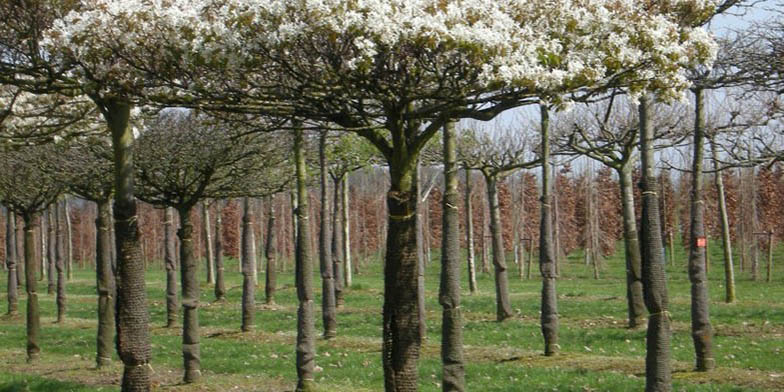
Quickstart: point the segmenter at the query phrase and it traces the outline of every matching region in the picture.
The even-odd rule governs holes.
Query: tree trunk
[[[95,221],[96,235],[96,282],[98,298],[98,316],[97,339],[96,366],[100,368],[110,363],[112,359],[112,343],[114,339],[114,299],[116,292],[114,271],[112,270],[110,249],[112,245],[109,232],[110,220],[110,201],[106,200],[97,202],[97,216]]]
[[[176,273],[177,267],[175,230],[173,213],[171,207],[165,208],[164,229],[164,258],[166,274],[166,288],[167,328],[171,328],[175,326],[178,313],[178,303]]]
[[[503,237],[497,186],[497,178],[493,175],[484,172],[486,183],[490,215],[490,227],[492,239],[492,253],[495,276],[496,306],[497,312],[497,321],[501,322],[513,316],[509,298],[507,265],[505,259],[505,252],[504,248]]]
[[[36,218],[31,214],[27,213],[23,215],[24,223],[24,253],[26,268],[26,276],[27,308],[26,326],[27,340],[26,350],[28,363],[39,360],[40,352],[39,340],[40,332],[40,318],[37,291],[37,265],[35,259],[35,249],[36,245],[34,235]]]
[[[343,247],[343,231],[341,226],[341,222],[343,215],[341,207],[341,182],[342,178],[333,178],[333,211],[331,223],[332,225],[332,237],[331,246],[333,262],[333,277],[335,284],[335,298],[336,308],[340,308],[344,303],[344,265],[345,255]]]
[[[329,339],[334,338],[337,332],[336,307],[334,272],[331,248],[330,227],[329,196],[328,187],[329,181],[326,154],[326,143],[327,131],[321,131],[319,146],[320,176],[320,220],[319,243],[319,252],[320,270],[322,281],[322,318],[324,330],[324,338]]]
[[[47,278],[48,284],[46,293],[50,295],[55,294],[57,285],[56,252],[56,235],[55,224],[56,220],[53,216],[54,212],[53,206],[47,209],[45,214],[47,222],[47,237],[46,241],[47,257]]]
[[[214,283],[213,274],[214,265],[213,262],[214,258],[213,253],[213,245],[211,235],[211,222],[209,210],[209,207],[206,201],[203,201],[201,206],[202,216],[202,235],[205,246],[205,262],[207,277],[207,283],[210,284]]]
[[[715,367],[715,361],[712,351],[712,329],[709,316],[709,300],[706,270],[706,249],[707,241],[704,224],[703,172],[704,146],[705,142],[703,92],[701,88],[694,89],[695,97],[695,122],[693,147],[694,151],[692,166],[691,219],[690,232],[689,278],[691,283],[691,320],[692,336],[695,349],[697,371],[706,371]]]
[[[65,227],[65,263],[67,274],[68,281],[73,278],[73,261],[72,238],[72,224],[70,214],[70,207],[69,198],[70,197],[66,196],[63,203],[64,209],[63,213],[64,217]]]
[[[635,213],[632,168],[628,164],[618,171],[620,181],[623,221],[626,268],[626,277],[628,313],[628,328],[638,328],[644,326],[644,316],[645,306],[643,292],[642,271],[639,240],[637,230]]]
[[[426,333],[427,329],[426,325],[425,296],[425,268],[428,256],[425,251],[426,242],[424,232],[424,219],[426,215],[426,203],[422,197],[422,191],[421,162],[417,161],[415,176],[416,178],[417,200],[417,205],[416,209],[417,217],[416,239],[417,243],[417,290],[418,312],[418,320],[420,339],[426,339]]]
[[[768,231],[767,265],[766,274],[766,282],[771,282],[772,277],[773,261],[773,246],[772,242],[773,238],[773,231]]]
[[[294,252],[294,258],[296,261],[296,251],[297,253],[296,247],[298,235],[298,229],[299,227],[297,211],[298,207],[298,203],[296,190],[291,192],[290,196],[292,211],[292,241]]]
[[[267,231],[265,252],[265,256],[267,261],[266,268],[265,295],[265,302],[268,304],[275,304],[274,297],[276,288],[277,268],[276,232],[275,223],[274,200],[271,196],[268,205],[269,210],[267,226]]]
[[[66,311],[66,278],[65,253],[63,225],[61,221],[61,204],[57,200],[54,205],[55,225],[55,266],[57,274],[56,300],[57,310],[57,323],[63,323]]]
[[[12,223],[15,228],[15,232],[13,238],[15,260],[17,269],[16,278],[18,293],[24,284],[26,284],[26,272],[24,257],[24,224],[18,224],[17,214],[12,213]]]
[[[457,206],[459,202],[458,185],[458,173],[456,153],[456,139],[454,123],[449,122],[444,129],[443,145],[445,190],[443,199],[441,271],[439,293],[439,302],[443,308],[442,319],[442,342],[441,353],[443,370],[442,377],[442,391],[465,391],[465,374],[463,354],[462,319],[460,304],[460,268],[459,215]]]
[[[667,392],[672,391],[670,356],[671,322],[668,307],[668,299],[665,270],[665,261],[662,254],[662,242],[658,206],[656,177],[654,171],[654,159],[653,144],[654,136],[653,127],[649,119],[650,109],[648,99],[643,97],[639,105],[640,119],[640,145],[643,181],[642,186],[642,212],[640,237],[641,241],[641,255],[644,299],[649,315],[646,343],[646,392]]]
[[[214,293],[216,301],[221,301],[225,300],[225,287],[223,283],[223,272],[224,268],[223,257],[223,227],[222,218],[224,203],[225,202],[221,200],[217,202],[217,208],[215,220],[214,247],[213,245],[214,260],[210,265],[210,269],[215,268],[216,270],[220,269],[221,283],[214,286]],[[208,273],[208,279],[212,275],[212,283],[215,283],[214,275],[212,273]]]
[[[241,261],[242,259],[241,271],[243,276],[242,297],[242,318],[241,331],[246,332],[250,331],[254,328],[255,302],[255,289],[256,285],[254,281],[255,270],[253,265],[256,263],[254,245],[255,241],[253,229],[253,212],[250,205],[250,199],[246,196],[243,200],[242,232],[241,245]],[[220,275],[222,281],[222,272]]]
[[[46,211],[44,210],[38,217],[39,222],[38,229],[39,234],[37,246],[39,246],[40,251],[40,255],[38,269],[39,273],[38,280],[41,281],[46,277],[48,268],[48,260],[47,256],[48,250],[46,243]]]
[[[297,334],[296,345],[296,362],[298,378],[297,391],[311,391],[316,389],[314,375],[315,355],[316,351],[315,340],[315,325],[313,306],[313,267],[310,247],[311,246],[308,210],[307,173],[305,158],[305,149],[302,129],[296,129],[295,134],[295,157],[297,185],[296,197],[297,205],[295,212],[297,228],[295,260],[295,274],[298,302]]]
[[[183,383],[194,383],[201,377],[200,362],[200,340],[198,307],[199,309],[200,288],[197,275],[198,263],[194,255],[193,236],[193,227],[190,221],[191,206],[178,209],[180,227],[177,233],[180,240],[180,264],[182,295],[183,319],[182,347],[184,370]]]
[[[465,194],[465,205],[466,227],[467,258],[468,280],[470,293],[475,294],[477,290],[476,277],[476,272],[475,263],[473,219],[472,215],[473,213],[471,195],[472,184],[471,177],[471,170],[465,167],[465,179],[466,183]]]
[[[352,262],[351,258],[350,235],[349,201],[349,193],[350,189],[349,184],[349,175],[348,173],[344,175],[342,184],[343,190],[342,210],[343,216],[342,224],[344,253],[345,257],[345,266],[344,271],[345,275],[344,279],[345,287],[350,288],[352,281]]]
[[[714,178],[718,196],[719,209],[721,226],[724,259],[725,281],[725,303],[731,303],[735,301],[735,288],[734,271],[729,223],[722,174],[719,170],[719,165],[718,154],[715,143],[711,140],[711,144],[712,158],[714,166],[717,171]]]
[[[149,314],[147,306],[145,272],[141,257],[140,238],[134,193],[134,180],[132,155],[133,133],[129,125],[130,105],[119,101],[110,101],[104,104],[104,115],[111,131],[114,156],[115,190],[114,219],[117,267],[116,272],[117,291],[116,312],[116,343],[117,351],[124,365],[124,369],[121,387],[123,392],[149,391],[151,386],[149,374],[151,354],[149,331]]]
[[[5,249],[7,273],[7,281],[8,315],[16,315],[18,312],[18,294],[16,240],[16,216],[14,212],[7,208],[6,213],[6,247]]]
[[[541,112],[542,184],[539,260],[540,264],[540,271],[543,281],[541,303],[541,329],[544,339],[545,346],[544,353],[547,357],[554,355],[558,352],[558,320],[556,282],[557,276],[553,245],[553,230],[552,226],[553,218],[551,214],[551,184],[550,151],[549,110],[544,104],[540,105]]]

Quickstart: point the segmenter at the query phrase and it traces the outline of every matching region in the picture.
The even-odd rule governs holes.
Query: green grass
[[[622,251],[604,261],[600,280],[593,279],[592,269],[582,264],[582,253],[576,252],[563,261],[558,285],[561,355],[551,359],[540,355],[543,345],[538,323],[540,280],[520,280],[510,258],[511,301],[518,316],[504,323],[496,323],[492,274],[478,273],[479,294],[470,296],[465,288],[463,299],[468,390],[497,391],[606,391],[641,390],[644,384],[645,331],[626,329],[625,273]],[[296,381],[294,344],[296,323],[296,298],[291,271],[280,273],[275,307],[258,305],[254,333],[239,333],[241,282],[235,259],[227,261],[228,302],[214,304],[212,289],[203,282],[201,311],[203,381],[198,385],[181,386],[180,329],[165,329],[164,272],[155,265],[147,271],[148,298],[150,305],[154,378],[156,386],[168,390],[292,390]],[[710,278],[712,324],[716,332],[714,349],[719,370],[705,374],[692,372],[693,350],[689,329],[690,300],[684,250],[676,249],[676,265],[667,267],[674,330],[672,346],[677,391],[740,391],[784,389],[784,278],[774,270],[774,282],[752,282],[748,273],[736,272],[738,302],[725,305],[720,247],[712,246]],[[62,325],[53,324],[55,313],[54,296],[42,295],[42,360],[34,365],[24,364],[25,318],[0,318],[0,391],[116,391],[121,371],[119,362],[99,371],[93,369],[95,342],[95,278],[92,270],[77,270],[68,288],[68,321]],[[383,390],[380,345],[383,284],[380,264],[376,260],[369,261],[346,294],[346,306],[338,311],[338,339],[318,340],[317,381],[324,391]],[[421,391],[440,391],[440,308],[437,301],[438,251],[427,268],[427,335],[419,365]],[[5,277],[0,284],[0,300],[5,307]],[[257,289],[257,302],[262,303],[263,289]],[[317,331],[321,331],[321,319],[317,314]],[[23,294],[18,308],[25,309]]]

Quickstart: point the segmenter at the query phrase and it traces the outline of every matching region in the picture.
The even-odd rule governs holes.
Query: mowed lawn
[[[493,273],[478,273],[479,294],[469,296],[464,272],[463,286],[464,336],[468,390],[477,391],[613,391],[642,390],[644,382],[645,331],[626,329],[625,268],[621,251],[603,262],[600,280],[594,279],[591,267],[584,265],[579,251],[562,261],[558,287],[561,353],[554,357],[541,356],[543,344],[539,328],[540,281],[535,263],[532,280],[521,280],[509,255],[511,299],[518,316],[501,324],[495,321]],[[226,267],[228,302],[213,303],[212,287],[202,282],[201,333],[203,381],[194,385],[181,385],[180,328],[165,329],[165,273],[155,264],[146,273],[151,320],[152,368],[156,391],[293,391],[296,380],[294,343],[296,334],[296,297],[290,260],[278,278],[279,286],[275,306],[263,305],[263,273],[259,278],[255,332],[240,333],[241,278],[234,259]],[[784,252],[777,252],[777,260],[782,266],[771,283],[751,281],[749,272],[736,271],[738,301],[725,305],[721,248],[713,245],[710,274],[711,318],[715,332],[714,345],[717,369],[708,373],[693,373],[693,347],[690,335],[690,297],[683,249],[676,250],[676,265],[667,266],[673,327],[672,347],[675,391],[745,391],[784,390]],[[99,370],[94,369],[96,313],[95,276],[91,270],[77,270],[68,285],[67,322],[53,325],[55,314],[54,295],[46,295],[46,282],[39,282],[42,314],[41,361],[31,365],[25,363],[24,295],[20,295],[20,317],[0,316],[0,391],[117,391],[122,367],[115,355],[113,366]],[[380,336],[383,293],[382,268],[376,258],[365,260],[338,313],[338,338],[329,341],[317,340],[317,381],[324,391],[383,391]],[[427,268],[427,333],[419,363],[420,391],[440,391],[440,309],[437,298],[440,259],[436,250]],[[0,283],[2,312],[7,309],[5,274]],[[316,310],[320,310],[320,287],[316,286]],[[316,330],[322,332],[318,314]]]

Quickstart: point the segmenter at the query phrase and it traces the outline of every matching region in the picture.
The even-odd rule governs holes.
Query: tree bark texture
[[[297,205],[295,211],[297,230],[295,260],[295,274],[298,302],[297,334],[296,345],[296,362],[298,378],[297,391],[310,391],[315,390],[314,368],[315,364],[315,324],[313,306],[313,266],[310,247],[311,242],[310,233],[308,207],[307,174],[303,130],[299,129],[295,131],[295,157],[297,185],[296,199]]]
[[[341,184],[342,178],[333,179],[333,200],[332,204],[333,208],[332,218],[331,222],[332,226],[332,239],[331,244],[333,268],[333,277],[335,284],[335,298],[336,308],[342,307],[344,303],[344,265],[345,255],[343,247],[342,215],[341,200]]]
[[[443,144],[445,189],[443,198],[441,271],[439,291],[439,301],[442,307],[442,344],[441,348],[442,366],[442,390],[446,392],[465,391],[465,376],[462,331],[462,315],[460,305],[460,264],[459,221],[458,206],[459,202],[457,156],[454,123],[449,123],[444,130]]]
[[[647,98],[642,98],[639,106],[640,126],[640,143],[642,170],[642,210],[640,238],[644,300],[649,313],[646,341],[646,392],[668,392],[672,390],[670,355],[671,321],[668,309],[668,297],[665,270],[665,261],[663,255],[658,197],[657,192],[658,188],[654,168],[654,156],[653,147],[654,133],[650,119],[650,105]]]
[[[539,255],[540,271],[543,281],[541,303],[541,329],[545,343],[544,354],[549,357],[558,353],[558,318],[556,284],[557,273],[553,245],[553,227],[551,188],[550,148],[549,131],[549,110],[545,105],[541,105],[542,187]]]
[[[66,275],[64,234],[63,223],[61,217],[61,204],[57,200],[54,205],[55,247],[55,266],[57,274],[56,300],[57,312],[57,323],[61,323],[65,320],[66,306]]]
[[[465,180],[466,184],[465,189],[465,206],[467,257],[468,280],[470,293],[475,294],[477,290],[475,260],[473,218],[473,212],[471,196],[472,190],[471,170],[465,167]]]
[[[53,208],[50,207],[45,213],[47,233],[46,243],[47,261],[47,294],[51,295],[55,294],[57,285],[57,276],[55,252],[56,243],[55,220],[53,217],[54,213]]]
[[[252,330],[254,325],[255,295],[254,271],[253,264],[255,264],[255,253],[253,246],[255,241],[253,229],[253,212],[250,206],[250,199],[246,196],[243,200],[242,235],[241,243],[243,284],[242,289],[242,319],[241,330],[245,332]]]
[[[223,261],[223,226],[222,219],[223,207],[224,205],[222,201],[218,201],[215,222],[214,244],[213,248],[214,256],[214,262],[208,263],[211,270],[220,270],[221,279],[219,284],[217,283],[212,271],[208,272],[208,279],[210,279],[210,275],[212,275],[212,279],[210,283],[215,283],[214,289],[214,293],[216,301],[221,301],[225,299],[225,286],[223,282],[223,272],[224,268]]]
[[[173,213],[171,207],[165,208],[164,229],[164,258],[166,274],[166,290],[167,328],[171,328],[175,326],[178,316],[179,307],[178,300],[176,275],[177,267],[176,244],[176,238]]]
[[[691,319],[692,337],[695,349],[697,371],[706,371],[715,367],[715,361],[712,351],[712,338],[713,334],[709,314],[709,300],[706,264],[706,250],[707,241],[704,223],[704,217],[705,209],[703,193],[703,168],[705,137],[705,129],[703,92],[701,88],[694,89],[695,97],[695,125],[693,139],[694,154],[692,164],[691,220],[690,231],[689,277],[691,284]]]
[[[276,289],[277,273],[277,254],[276,243],[277,243],[275,222],[274,199],[270,197],[269,206],[269,212],[268,216],[265,252],[266,262],[265,301],[268,304],[274,304],[274,298]]]
[[[40,319],[37,289],[37,275],[38,265],[35,259],[35,250],[36,244],[34,234],[36,227],[36,217],[30,214],[24,214],[24,255],[26,268],[26,280],[25,284],[27,296],[26,332],[27,336],[26,349],[28,363],[39,360],[40,352],[39,340],[40,332]]]
[[[24,257],[24,224],[18,224],[18,219],[16,219],[16,215],[14,215],[13,223],[15,226],[16,232],[13,240],[14,240],[15,249],[14,253],[16,256],[17,264],[17,270],[16,279],[18,290],[19,292],[22,286],[26,283],[26,272]]]
[[[8,315],[16,315],[18,312],[18,286],[16,244],[16,216],[14,212],[7,208],[6,213],[6,228],[5,249],[7,273],[7,283]]]
[[[184,207],[178,210],[180,226],[177,234],[180,240],[180,270],[182,293],[183,323],[182,344],[184,371],[183,383],[192,383],[198,381],[201,375],[200,364],[200,346],[199,317],[198,313],[200,292],[197,271],[199,266],[194,254],[193,235],[193,227],[190,220],[191,207]]]
[[[512,317],[513,315],[509,298],[508,276],[503,239],[503,230],[500,213],[500,207],[498,195],[497,178],[492,175],[485,174],[490,215],[490,226],[492,245],[492,253],[495,276],[496,305],[497,313],[497,321],[503,321]]]
[[[639,240],[638,236],[635,213],[632,170],[630,166],[626,166],[618,172],[620,181],[623,221],[625,253],[628,314],[628,328],[638,328],[644,326],[644,316],[645,306],[643,294],[642,271]]]
[[[352,285],[352,272],[353,274],[351,258],[350,235],[349,201],[349,175],[348,173],[344,175],[342,183],[342,211],[343,217],[342,221],[343,239],[343,243],[345,259],[344,274],[344,284],[347,289]]]
[[[319,243],[319,252],[320,270],[322,281],[322,318],[324,331],[323,335],[325,339],[330,339],[335,337],[337,333],[336,306],[335,292],[334,271],[331,248],[330,227],[329,196],[328,187],[329,181],[326,154],[326,143],[327,131],[322,131],[319,144],[320,178],[320,220]]]
[[[110,200],[97,202],[98,214],[95,222],[96,230],[96,283],[98,299],[98,315],[96,365],[99,368],[109,364],[112,358],[112,345],[114,338],[114,302],[116,289],[114,272],[111,263],[111,254],[110,249],[112,245],[109,231],[110,221]]]
[[[134,196],[134,180],[132,155],[133,133],[129,125],[130,105],[119,101],[104,102],[104,115],[111,131],[114,156],[115,190],[114,217],[114,231],[115,235],[117,299],[116,304],[116,348],[124,366],[121,388],[123,392],[149,391],[151,387],[149,370],[151,355],[149,332],[149,317],[146,294],[145,270],[141,255],[136,202]]]
[[[205,262],[207,277],[207,283],[214,283],[213,274],[214,265],[213,262],[214,258],[213,253],[213,245],[211,235],[211,222],[208,203],[204,200],[201,205],[202,219],[202,230],[203,242],[205,245]]]

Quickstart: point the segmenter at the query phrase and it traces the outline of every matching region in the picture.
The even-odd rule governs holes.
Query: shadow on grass
[[[91,391],[94,389],[75,383],[51,380],[33,376],[12,376],[10,381],[0,381],[0,392],[84,392]]]

